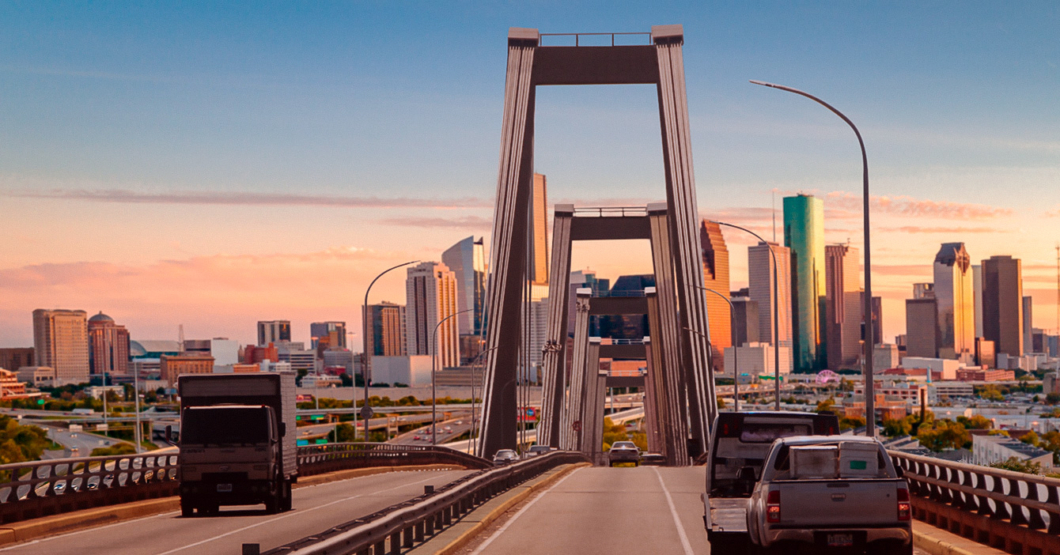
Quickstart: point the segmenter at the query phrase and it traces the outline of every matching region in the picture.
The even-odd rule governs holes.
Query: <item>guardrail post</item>
[[[448,506],[443,509],[441,513],[442,521],[442,526],[447,526],[451,525],[452,521],[452,514],[454,507],[452,506]]]
[[[374,545],[373,552],[374,555],[386,555],[386,541],[385,537]]]
[[[260,555],[260,544],[256,544],[243,543],[242,546],[242,555]]]
[[[403,533],[404,538],[403,539],[402,546],[406,548],[411,548],[414,544],[414,538],[415,526],[404,528]]]
[[[415,528],[415,541],[419,542],[423,542],[426,536],[426,520],[416,523]]]
[[[428,515],[425,519],[425,534],[432,536],[434,535],[436,519],[436,515]]]
[[[390,545],[390,549],[389,553],[392,555],[399,555],[401,550],[402,541],[401,540],[401,531],[397,531],[392,534],[389,541]]]

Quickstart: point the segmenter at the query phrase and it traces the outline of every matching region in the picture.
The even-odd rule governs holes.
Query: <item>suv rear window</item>
[[[740,435],[740,441],[744,443],[767,443],[771,444],[776,439],[801,435],[811,435],[811,426],[808,424],[773,424],[759,423],[755,424],[745,423]]]

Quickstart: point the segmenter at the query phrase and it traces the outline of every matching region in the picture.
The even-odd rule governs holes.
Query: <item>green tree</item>
[[[1041,474],[1041,463],[1020,460],[1014,457],[1011,457],[1005,461],[997,462],[990,465],[991,467],[1029,474]]]
[[[854,429],[866,426],[866,419],[862,417],[842,417],[840,420],[840,430],[843,431]]]
[[[602,449],[605,451],[609,450],[612,444],[618,441],[629,441],[629,437],[623,424],[614,424],[610,417],[605,417],[603,427],[603,444]]]
[[[815,410],[819,413],[827,411],[830,412],[834,412],[835,399],[831,397],[827,399],[819,402]]]
[[[971,441],[971,437],[962,424],[946,419],[923,424],[918,428],[917,437],[921,444],[935,452],[940,452],[946,449],[954,449],[963,447]]]
[[[1041,440],[1037,433],[1033,431],[1031,431],[1023,435],[1020,439],[1021,442],[1037,447],[1039,447],[1041,443]]]
[[[110,447],[97,448],[92,450],[90,456],[107,456],[133,454],[137,451],[134,444],[122,442]]]
[[[883,434],[888,437],[896,437],[909,435],[912,427],[911,423],[908,419],[905,418],[901,419],[885,419],[883,422]]]
[[[988,430],[992,428],[993,423],[989,419],[982,415],[975,415],[970,418],[962,416],[957,416],[957,422],[961,423],[966,429],[984,429]]]
[[[332,430],[328,435],[328,441],[330,442],[347,443],[355,441],[356,431],[352,425],[344,423],[342,423],[337,426],[338,437],[336,441],[336,430]]]

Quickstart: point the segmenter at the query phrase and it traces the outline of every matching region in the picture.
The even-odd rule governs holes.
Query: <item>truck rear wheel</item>
[[[752,546],[749,538],[746,534],[728,533],[709,533],[708,538],[712,555],[719,555],[740,554],[749,553]]]
[[[191,518],[194,513],[194,507],[189,501],[181,500],[180,504],[181,512],[181,516],[184,518]]]
[[[281,505],[281,511],[288,511],[292,510],[293,504],[292,485],[290,481],[285,481],[283,488],[284,493],[283,498]]]

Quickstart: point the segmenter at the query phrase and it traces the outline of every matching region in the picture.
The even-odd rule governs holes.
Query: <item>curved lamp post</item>
[[[773,341],[775,366],[774,370],[775,378],[775,398],[774,409],[780,411],[780,397],[781,393],[780,374],[780,363],[779,316],[779,281],[778,266],[775,252],[773,247],[764,239],[756,233],[746,228],[725,222],[716,221],[712,221],[712,223],[737,229],[750,234],[767,246],[773,261],[773,297],[772,301],[773,307]]]
[[[363,334],[362,341],[363,346],[362,377],[364,384],[364,407],[368,408],[368,393],[371,355],[368,351],[368,329],[369,323],[368,300],[371,289],[375,282],[384,275],[389,272],[399,268],[420,262],[419,260],[414,260],[397,265],[387,269],[376,276],[370,283],[366,291],[364,301],[362,308],[362,330]],[[364,441],[368,442],[368,418],[364,418]],[[354,423],[354,439],[356,439],[356,420]],[[353,407],[356,408],[356,401],[354,397],[353,403]]]
[[[863,213],[865,298],[863,304],[863,317],[865,322],[864,343],[864,368],[866,411],[866,435],[874,438],[876,433],[875,426],[873,369],[874,333],[873,326],[870,249],[870,210],[869,179],[866,150],[860,132],[851,120],[837,109],[819,98],[800,90],[777,84],[751,80],[752,84],[768,87],[792,93],[811,99],[829,110],[846,122],[856,135],[861,152],[863,169]]]
[[[733,340],[734,356],[734,363],[733,367],[734,377],[734,411],[739,412],[738,383],[739,378],[738,367],[738,347]],[[731,336],[735,331],[735,311],[734,306],[730,299],[726,296],[713,289],[702,286],[696,285],[697,288],[707,291],[716,295],[726,302],[729,306],[730,310],[730,322]],[[724,352],[722,355],[724,361]]]
[[[431,425],[432,445],[437,445],[436,432],[436,390],[435,379],[438,355],[437,346],[437,335],[439,327],[448,320],[458,315],[473,311],[473,308],[456,312],[447,316],[439,321],[434,328],[432,336],[432,382],[431,386],[432,392],[432,423]]]

